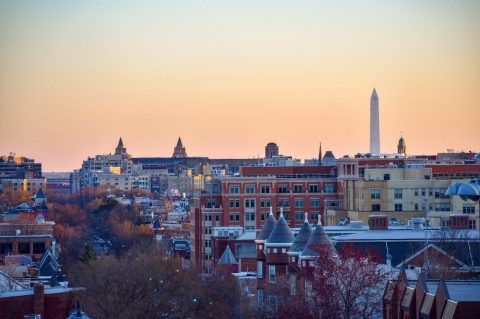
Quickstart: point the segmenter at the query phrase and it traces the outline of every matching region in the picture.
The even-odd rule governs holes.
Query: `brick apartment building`
[[[278,218],[281,209],[283,209],[284,218],[289,227],[302,226],[306,212],[314,224],[323,213],[325,208],[337,208],[341,207],[342,197],[341,188],[336,177],[336,166],[306,166],[262,167],[241,167],[239,176],[231,176],[213,180],[203,193],[195,195],[191,218],[192,257],[198,263],[202,263],[208,266],[212,257],[212,237],[213,227],[236,226],[242,227],[246,231],[258,232],[267,220],[270,208]]]

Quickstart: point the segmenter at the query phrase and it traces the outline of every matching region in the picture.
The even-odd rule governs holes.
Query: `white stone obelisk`
[[[380,145],[379,122],[379,100],[376,91],[374,87],[371,97],[370,106],[370,154],[380,154]]]

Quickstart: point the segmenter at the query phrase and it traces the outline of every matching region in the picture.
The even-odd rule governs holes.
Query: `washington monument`
[[[370,154],[380,154],[380,145],[379,122],[379,102],[376,90],[374,88],[371,96],[370,107]]]

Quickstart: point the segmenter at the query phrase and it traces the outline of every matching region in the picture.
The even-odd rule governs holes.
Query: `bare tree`
[[[201,277],[197,269],[182,267],[181,261],[170,259],[159,253],[151,252],[147,254],[138,254],[133,253],[123,258],[108,257],[104,259],[98,259],[86,264],[79,265],[70,272],[72,281],[76,285],[85,287],[86,291],[81,297],[83,306],[86,312],[94,318],[230,318],[234,316],[234,304],[239,295],[233,279],[226,277],[211,277],[205,280]]]

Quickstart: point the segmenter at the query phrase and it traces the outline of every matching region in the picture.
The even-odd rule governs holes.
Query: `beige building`
[[[42,178],[36,179],[2,179],[0,185],[2,190],[6,188],[10,188],[14,191],[26,191],[34,193],[41,189],[46,190],[46,179]]]
[[[341,159],[337,164],[338,176],[342,183],[344,197],[343,204],[344,210],[328,210],[326,216],[327,225],[337,225],[341,219],[350,220],[360,220],[367,224],[369,214],[380,214],[387,215],[391,224],[406,225],[412,217],[423,217],[428,216],[433,227],[447,226],[450,214],[469,214],[470,228],[479,229],[479,210],[478,203],[465,202],[456,196],[450,197],[445,195],[447,188],[455,180],[449,179],[434,179],[432,175],[432,169],[416,163],[403,165],[405,167],[398,167],[392,164],[387,167],[359,168],[358,162],[353,159]]]

